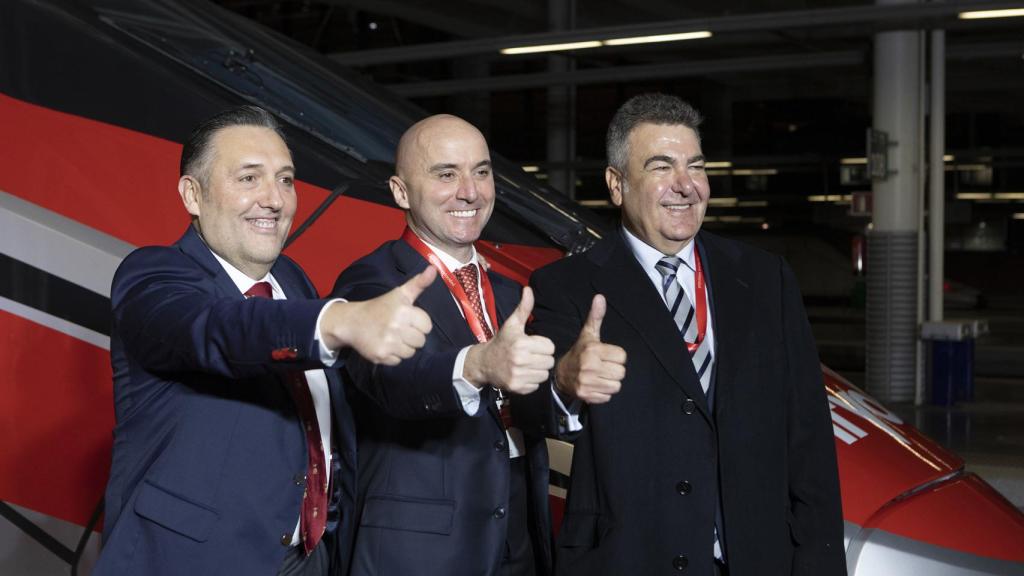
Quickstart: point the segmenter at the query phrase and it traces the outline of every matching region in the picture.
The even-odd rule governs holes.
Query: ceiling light
[[[779,170],[770,168],[768,169],[735,169],[732,171],[732,175],[739,176],[772,175],[777,175]]]
[[[853,157],[849,158],[840,158],[840,165],[866,165],[868,160],[864,157],[858,157],[854,158]]]
[[[714,206],[719,206],[732,207],[737,205],[738,201],[737,197],[717,197],[709,199],[708,204]]]
[[[738,207],[746,208],[749,207],[764,207],[768,206],[768,201],[762,200],[752,200],[748,201],[742,201],[738,202]]]
[[[732,162],[728,161],[720,161],[712,162],[708,161],[710,162],[705,162],[705,168],[711,169],[724,168],[732,168]]]
[[[500,54],[511,55],[537,53],[556,51],[584,49],[589,48],[594,48],[602,46],[602,42],[595,40],[591,41],[586,41],[544,45],[528,46],[501,49]]]
[[[959,19],[984,19],[993,18],[1016,17],[1024,16],[1024,8],[1016,8],[1012,9],[1007,9],[961,12],[958,16]]]
[[[1024,220],[1024,212],[1019,212],[1021,213],[1014,213],[1012,217],[1012,219],[1017,220]]]
[[[994,198],[1000,200],[1024,200],[1024,192],[1002,192],[998,193],[995,193]]]
[[[611,203],[607,200],[601,199],[595,200],[581,200],[577,202],[583,206],[590,207],[610,207]]]
[[[948,154],[943,156],[943,161],[946,162],[951,162],[955,159],[953,155],[950,155]]]
[[[707,38],[712,36],[711,31],[698,31],[692,32],[644,36],[623,38],[604,40],[602,44],[608,46],[630,45],[637,44],[665,42]]]
[[[964,192],[955,194],[958,200],[991,200],[993,197],[992,193],[976,192]]]
[[[539,171],[539,166],[535,165],[524,165],[521,167],[524,172],[531,173],[535,173]]]

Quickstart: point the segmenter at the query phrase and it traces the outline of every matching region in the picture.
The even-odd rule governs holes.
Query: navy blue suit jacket
[[[411,358],[394,367],[375,366],[360,359],[347,363],[346,370],[361,393],[355,395],[359,441],[360,480],[357,529],[352,576],[409,574],[447,576],[496,574],[504,555],[508,518],[502,509],[508,507],[510,474],[507,440],[488,386],[481,391],[481,408],[475,417],[466,414],[452,384],[453,367],[459,350],[477,342],[443,280],[439,277],[415,302],[428,313],[434,323],[425,345]],[[345,270],[336,283],[332,296],[363,300],[385,293],[425,268],[429,264],[403,240],[386,243]],[[546,574],[550,555],[550,528],[547,496],[548,466],[546,445],[542,437],[527,436],[529,523],[539,574]],[[519,302],[520,286],[496,273],[489,273],[499,319],[507,317]],[[520,398],[513,396],[513,415]]]
[[[104,544],[95,574],[154,575],[210,574],[275,575],[298,520],[307,460],[306,441],[283,375],[291,371],[322,367],[314,336],[316,319],[324,303],[297,264],[282,255],[271,270],[289,300],[245,299],[192,227],[173,247],[144,247],[127,256],[116,272],[112,286],[113,326],[111,342],[116,423],[111,473],[106,493]],[[337,454],[333,483],[343,515],[335,528],[340,539],[338,569],[343,570],[350,538],[355,478],[355,447],[352,417],[336,371],[326,370],[331,394]],[[274,360],[273,350],[285,350],[292,359]]]

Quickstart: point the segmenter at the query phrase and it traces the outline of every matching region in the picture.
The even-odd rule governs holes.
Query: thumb
[[[604,296],[600,294],[596,294],[593,299],[591,307],[586,320],[580,332],[580,339],[586,338],[591,340],[600,341],[600,334],[602,322],[606,312],[606,302]]]
[[[427,266],[424,270],[408,280],[404,284],[398,288],[399,292],[407,299],[408,303],[412,304],[426,288],[432,284],[436,277],[436,269],[432,266]]]
[[[523,332],[526,323],[531,315],[534,303],[534,299],[531,287],[525,287],[522,292],[520,303],[513,312],[506,320],[504,325],[510,329],[514,329],[519,332]]]

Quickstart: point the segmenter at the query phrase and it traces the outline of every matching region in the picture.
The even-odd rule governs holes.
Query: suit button
[[[292,535],[290,534],[284,533],[286,534],[282,534],[280,540],[280,544],[284,546],[290,546],[292,539]]]
[[[505,445],[504,441],[499,441],[494,442],[494,450],[497,452],[503,452],[505,449]]]
[[[676,488],[677,492],[681,495],[685,495],[689,494],[692,490],[692,486],[691,486],[690,482],[684,480],[677,483]]]
[[[504,507],[499,507],[494,510],[492,514],[493,518],[497,519],[501,519],[505,517],[506,511]]]
[[[295,485],[298,486],[302,486],[306,480],[306,476],[303,474],[295,474],[292,479]]]
[[[693,414],[696,408],[695,402],[691,399],[686,399],[681,408],[684,413],[688,415]]]
[[[686,555],[680,554],[675,557],[672,562],[673,566],[676,571],[683,571],[687,568],[688,564],[688,559]]]

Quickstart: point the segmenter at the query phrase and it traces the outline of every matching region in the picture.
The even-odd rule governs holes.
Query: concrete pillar
[[[547,89],[547,139],[548,185],[574,199],[576,175],[570,164],[575,161],[576,153],[575,107],[576,90],[575,86],[555,86]],[[575,0],[549,0],[548,4],[549,30],[571,30],[575,24]],[[548,68],[550,72],[567,73],[575,69],[575,63],[571,56],[564,54],[555,54],[548,57]]]
[[[929,270],[928,293],[929,313],[928,317],[930,321],[943,321],[944,240],[945,176],[944,168],[945,140],[945,31],[935,29],[931,34],[931,79],[930,90],[929,197]]]
[[[874,128],[889,135],[888,165],[891,173],[873,183],[873,228],[868,235],[866,335],[866,385],[869,392],[882,401],[909,402],[915,400],[915,382],[917,374],[918,312],[918,258],[920,162],[920,33],[916,31],[892,31],[876,34],[874,48]],[[880,0],[878,4],[909,3],[903,0]]]

